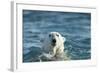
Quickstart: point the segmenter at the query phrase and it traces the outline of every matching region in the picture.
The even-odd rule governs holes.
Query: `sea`
[[[23,43],[23,52],[22,57],[23,55],[23,61],[24,63],[33,62],[39,62],[39,60],[37,59],[41,54],[42,53],[41,46],[40,38],[45,36],[47,33],[55,31],[60,33],[62,36],[66,38],[66,40],[64,44],[65,49],[63,50],[68,52],[68,54],[65,54],[70,56],[70,60],[67,61],[74,60],[84,60],[91,59],[91,13],[77,12],[69,12],[53,11],[49,11],[33,10],[23,10],[23,15],[22,13],[23,21],[23,41],[22,39]]]

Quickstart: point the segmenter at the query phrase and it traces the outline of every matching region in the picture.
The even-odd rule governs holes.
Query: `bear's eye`
[[[59,37],[59,34],[57,34],[55,35]]]
[[[51,34],[49,34],[49,37],[51,37]]]

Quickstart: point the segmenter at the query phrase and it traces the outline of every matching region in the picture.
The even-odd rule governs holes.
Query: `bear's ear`
[[[62,37],[64,42],[66,41],[66,38],[64,37]]]

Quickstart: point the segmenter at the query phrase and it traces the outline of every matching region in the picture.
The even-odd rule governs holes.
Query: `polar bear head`
[[[57,47],[58,46],[59,47],[64,44],[65,40],[65,38],[61,36],[61,34],[57,32],[51,32],[47,35],[47,39],[49,43],[52,47]]]
[[[44,41],[42,43],[42,47],[45,51],[53,54],[54,55],[58,54],[63,53],[64,49],[64,45],[65,39],[60,33],[56,32],[52,32],[48,33],[44,38]]]

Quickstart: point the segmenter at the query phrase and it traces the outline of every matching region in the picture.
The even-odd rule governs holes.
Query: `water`
[[[71,58],[71,60],[81,60],[90,59],[91,57],[91,27],[90,29],[91,23],[91,14],[89,13],[83,13],[67,12],[61,12],[45,11],[39,11],[27,10],[23,10],[23,62],[35,62],[39,61],[37,59],[40,54],[41,56],[42,49],[41,51],[41,46],[40,37],[41,39],[42,35],[46,35],[48,32],[55,31],[61,33],[66,39],[66,41],[64,45],[65,45],[65,51],[68,51],[68,54]]]

